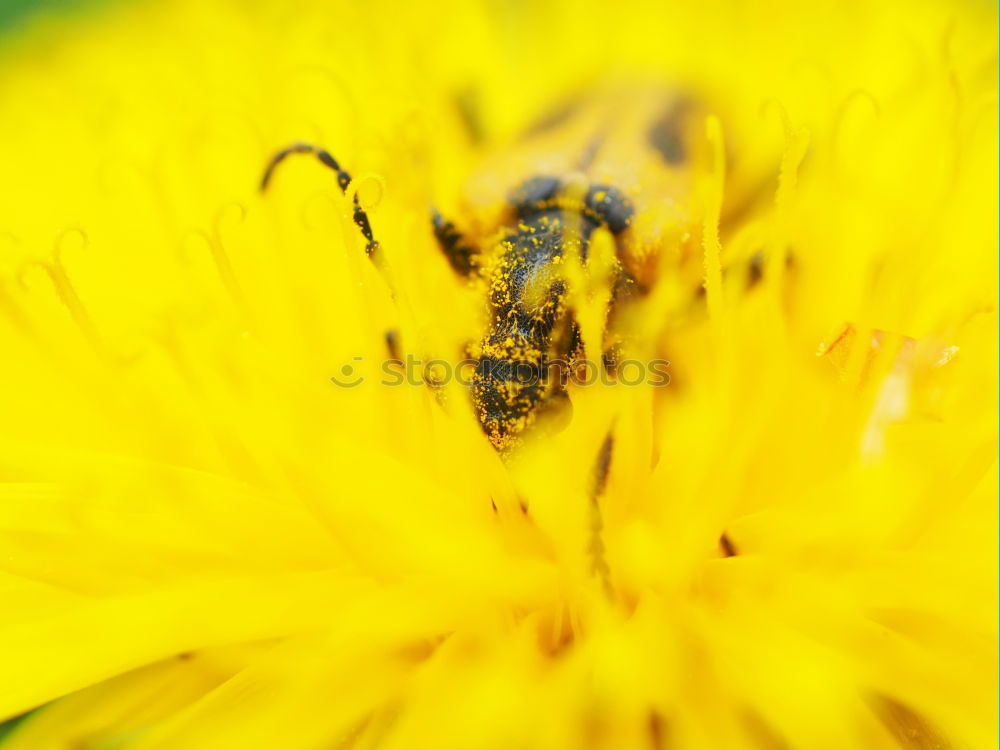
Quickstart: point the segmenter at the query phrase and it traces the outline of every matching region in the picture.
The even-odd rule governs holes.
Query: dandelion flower
[[[26,22],[2,39],[0,143],[6,188],[0,220],[0,584],[0,717],[20,717],[0,743],[15,748],[988,748],[997,736],[997,13],[989,3],[882,2],[817,6],[785,2],[619,3],[212,3],[175,0],[112,4]],[[435,245],[427,207],[461,218],[482,175],[505,191],[518,135],[541,114],[594,85],[638,79],[677,82],[699,102],[698,161],[685,194],[667,195],[657,209],[685,216],[682,235],[650,233],[656,283],[625,321],[636,345],[671,362],[667,387],[575,387],[569,424],[505,461],[488,442],[459,385],[380,387],[388,330],[414,355],[451,363],[481,325],[481,299],[456,278]],[[298,140],[325,145],[354,176],[346,194],[314,159],[288,160],[265,196],[257,191],[263,167],[277,150]],[[369,214],[397,290],[392,295],[351,220],[353,195]],[[605,487],[594,497],[594,465],[612,435]],[[581,317],[584,343],[592,348],[601,320]]]

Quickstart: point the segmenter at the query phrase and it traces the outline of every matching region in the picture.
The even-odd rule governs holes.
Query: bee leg
[[[434,234],[442,251],[454,271],[465,279],[478,274],[478,252],[474,245],[458,230],[452,222],[444,219],[438,211],[434,208],[431,217]]]

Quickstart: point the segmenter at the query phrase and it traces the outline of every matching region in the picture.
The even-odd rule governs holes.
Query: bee
[[[586,278],[593,267],[594,236],[603,232],[615,250],[608,278],[610,297],[605,314],[602,364],[614,368],[616,341],[611,324],[616,310],[629,299],[647,292],[661,252],[683,252],[697,222],[691,199],[700,162],[705,160],[703,111],[690,97],[661,86],[639,85],[592,93],[570,99],[525,129],[516,143],[487,160],[466,186],[461,217],[447,220],[434,209],[428,226],[456,275],[480,285],[487,322],[471,350],[478,360],[471,378],[471,400],[483,432],[500,455],[509,455],[546,416],[564,414],[569,406],[566,373],[584,350],[579,319],[580,295],[574,292],[572,278]],[[298,142],[276,152],[265,169],[260,189],[266,189],[278,165],[293,154],[309,154],[335,173],[339,187],[346,193],[352,177],[325,148]],[[382,250],[356,194],[353,199],[353,220],[364,238],[366,255],[380,268]]]

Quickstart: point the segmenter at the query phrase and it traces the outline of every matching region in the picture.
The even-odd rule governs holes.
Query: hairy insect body
[[[591,234],[602,225],[619,233],[627,228],[632,216],[631,203],[611,186],[590,188],[582,198],[571,196],[572,187],[553,177],[531,178],[510,197],[516,225],[507,231],[491,266],[486,269],[489,290],[490,324],[480,347],[480,359],[473,378],[473,400],[481,425],[494,446],[503,453],[518,445],[522,435],[549,411],[566,406],[566,370],[582,352],[579,330],[569,298],[568,277],[564,271],[569,263],[587,264]],[[624,269],[616,262],[615,275],[624,278]]]
[[[472,405],[487,438],[504,455],[522,443],[526,434],[548,414],[563,410],[567,405],[566,370],[584,348],[577,319],[580,291],[572,283],[589,275],[593,232],[606,230],[613,238],[616,256],[609,279],[612,307],[633,291],[645,289],[657,255],[664,252],[680,257],[698,219],[690,211],[693,178],[701,158],[695,130],[704,121],[691,101],[664,87],[640,86],[576,98],[530,127],[517,145],[486,160],[484,170],[469,182],[464,213],[456,224],[433,211],[431,225],[442,252],[457,275],[479,282],[486,314],[484,330],[472,348],[479,360],[472,378]],[[338,185],[346,192],[351,178],[327,151],[307,144],[294,144],[276,154],[265,173],[261,188],[266,187],[277,164],[292,154],[314,154],[323,165],[337,172]],[[366,253],[380,267],[383,262],[366,213],[354,196],[353,219],[366,241]],[[587,344],[604,351],[608,340]]]
[[[473,377],[473,400],[481,424],[495,446],[505,448],[509,436],[520,434],[535,421],[539,404],[553,396],[559,385],[549,377],[548,362],[562,356],[570,344],[566,329],[567,312],[564,280],[551,271],[562,259],[562,223],[557,215],[545,213],[520,224],[516,233],[503,241],[500,256],[489,276],[490,325],[481,347],[480,359]]]

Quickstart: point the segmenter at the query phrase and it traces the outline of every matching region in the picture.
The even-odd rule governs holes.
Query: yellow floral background
[[[121,3],[32,20],[0,40],[0,416],[0,717],[25,715],[0,743],[7,748],[993,748],[997,731],[997,9],[991,2],[500,2],[302,2],[169,0]],[[501,165],[520,130],[556,101],[594,81],[676,80],[711,104],[704,140],[716,153],[691,196],[697,258],[664,257],[656,290],[636,308],[632,326],[641,345],[672,362],[669,388],[579,388],[570,427],[505,465],[488,445],[457,386],[441,406],[428,388],[376,386],[385,330],[399,328],[408,350],[450,358],[475,333],[479,300],[454,278],[433,242],[427,209],[463,216],[463,184],[484,160]],[[364,250],[333,176],[308,158],[288,163],[265,197],[256,188],[269,155],[299,139],[326,145],[353,175],[406,304],[395,304]],[[588,499],[590,468],[609,429],[615,444],[607,490],[595,507]],[[364,386],[339,390],[328,379],[357,356]],[[749,290],[738,272],[759,252],[764,280]]]

